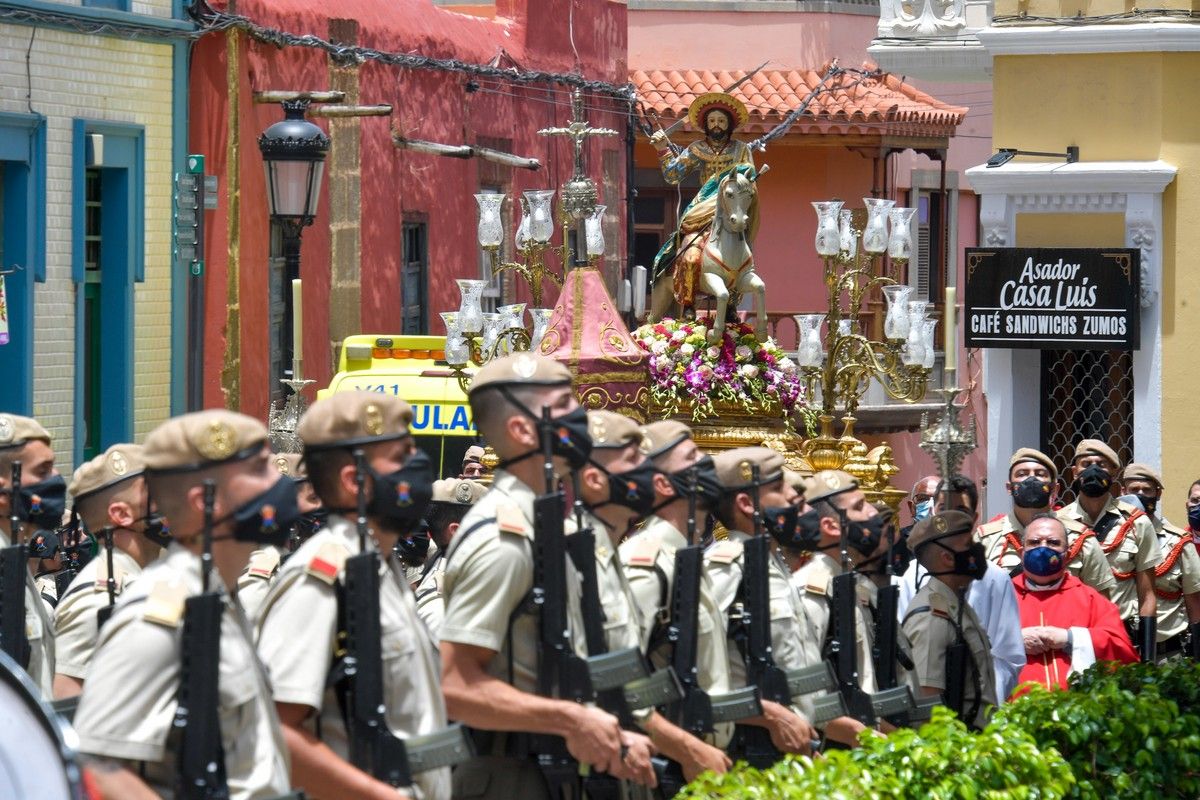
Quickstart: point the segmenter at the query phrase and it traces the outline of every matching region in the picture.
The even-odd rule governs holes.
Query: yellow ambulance
[[[417,443],[433,460],[435,478],[457,476],[461,470],[461,462],[467,448],[480,442],[472,420],[466,397],[444,359],[445,336],[360,334],[348,337],[343,341],[336,372],[328,388],[317,391],[318,399],[341,391],[370,391],[395,395],[409,402],[414,410],[411,430]]]

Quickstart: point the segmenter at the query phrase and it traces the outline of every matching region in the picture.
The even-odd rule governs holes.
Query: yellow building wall
[[[1080,55],[999,56],[994,59],[994,142],[1000,147],[1063,152],[1068,145],[1079,145],[1081,161],[1161,160],[1176,167],[1179,174],[1163,194],[1163,229],[1154,245],[1161,251],[1162,356],[1161,465],[1167,486],[1164,513],[1175,522],[1185,521],[1184,502],[1189,484],[1200,477],[1200,436],[1195,435],[1200,379],[1194,369],[1197,334],[1200,330],[1200,95],[1195,78],[1200,75],[1200,53],[1147,53],[1084,54]],[[1123,222],[1120,215],[1049,215],[1040,219],[1019,215],[1017,244],[1057,246],[1123,242]]]

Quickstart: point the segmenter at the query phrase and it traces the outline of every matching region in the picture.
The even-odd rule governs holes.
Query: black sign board
[[[964,326],[967,347],[1108,350],[1135,350],[1139,348],[1140,316],[1140,253],[1138,249],[1114,248],[967,248]]]

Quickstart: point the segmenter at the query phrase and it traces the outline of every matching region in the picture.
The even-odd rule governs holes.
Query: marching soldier
[[[82,752],[90,757],[90,768],[105,798],[144,797],[151,790],[166,798],[185,780],[179,744],[204,734],[188,727],[203,716],[198,709],[175,718],[182,684],[194,670],[202,670],[207,650],[187,654],[188,648],[201,643],[189,641],[184,623],[188,598],[201,599],[206,570],[200,556],[210,542],[213,589],[221,596],[219,630],[207,647],[218,647],[217,708],[204,710],[218,716],[219,741],[205,743],[205,754],[223,753],[223,761],[209,777],[223,779],[233,800],[276,798],[288,790],[288,759],[263,668],[256,657],[242,612],[224,587],[233,586],[255,547],[276,540],[297,515],[293,484],[280,476],[271,462],[265,426],[250,417],[222,410],[191,413],[165,422],[147,436],[143,454],[150,494],[170,521],[173,540],[162,557],[147,566],[136,583],[127,585],[111,618],[102,627],[74,722]]]
[[[927,579],[911,602],[901,625],[915,664],[916,680],[923,695],[942,694],[944,703],[953,709],[968,726],[982,730],[996,702],[992,657],[986,632],[964,597],[970,582],[982,577],[986,569],[982,545],[972,542],[973,518],[967,514],[954,510],[940,512],[916,524],[909,538],[910,550],[927,573]]]
[[[648,625],[648,656],[655,668],[665,668],[670,662],[672,647],[667,636],[676,581],[676,551],[697,543],[697,532],[688,530],[692,470],[696,477],[695,499],[700,516],[715,510],[721,491],[712,458],[704,454],[694,443],[690,429],[682,422],[670,420],[655,422],[643,427],[641,447],[658,472],[654,479],[655,508],[641,528],[620,545],[619,555],[635,601]],[[716,601],[711,579],[700,569],[697,660],[696,665],[700,689],[713,696],[731,691],[726,619]],[[717,723],[714,732],[703,739],[692,736],[683,752],[672,752],[674,748],[657,736],[656,744],[681,766],[683,778],[688,781],[708,770],[723,774],[733,763],[723,751],[732,737],[733,724]]]
[[[1022,542],[1024,527],[1037,516],[1050,510],[1058,477],[1057,468],[1048,456],[1034,448],[1020,448],[1011,456],[1006,487],[1013,499],[1013,508],[1007,513],[998,515],[976,529],[975,538],[983,544],[987,559],[1011,573],[1019,572],[1022,567]],[[1110,597],[1116,582],[1103,551],[1086,525],[1077,520],[1064,518],[1068,539],[1068,571],[1086,584]]]
[[[1194,658],[1200,656],[1200,556],[1193,544],[1193,535],[1168,521],[1157,512],[1164,486],[1159,472],[1146,464],[1130,463],[1122,474],[1122,486],[1125,493],[1136,496],[1156,530],[1160,550],[1164,556],[1162,563],[1155,567],[1155,591],[1157,595],[1157,655],[1160,660],[1181,654]]]
[[[550,798],[551,785],[573,780],[554,764],[541,757],[553,748],[594,769],[626,780],[636,774],[624,761],[623,736],[616,717],[593,706],[534,693],[547,682],[539,673],[539,614],[527,600],[534,586],[536,537],[555,534],[534,526],[536,497],[547,492],[546,455],[551,456],[551,481],[585,465],[591,447],[586,414],[576,401],[567,367],[530,352],[494,359],[476,374],[469,393],[474,423],[501,460],[490,491],[467,514],[449,548],[444,576],[445,616],[440,633],[444,692],[449,715],[473,729],[478,755],[460,766],[453,774],[456,798]],[[583,632],[578,612],[571,603],[567,605],[572,639]],[[569,596],[578,597],[578,585],[568,585]]]
[[[477,479],[483,476],[486,472],[486,468],[482,460],[485,454],[485,450],[482,446],[476,445],[472,445],[465,451],[461,467],[461,471],[458,477],[464,479]]]
[[[65,508],[66,483],[56,468],[50,434],[33,418],[9,414],[0,414],[0,548],[16,544],[18,538],[11,522],[15,517],[22,529],[20,538],[27,540],[36,530],[52,530],[60,525]],[[51,614],[30,576],[26,578],[24,597],[25,634],[29,651],[22,665],[46,698],[51,698],[55,663],[55,646]],[[21,466],[20,496],[14,509],[12,478],[14,464],[18,461]],[[13,655],[9,642],[4,644],[5,651]]]
[[[755,517],[761,517],[761,526],[775,542],[794,539],[797,512],[791,502],[796,492],[783,481],[784,458],[779,452],[763,447],[728,450],[714,457],[714,465],[724,491],[715,516],[728,530],[728,539],[714,543],[705,553],[705,568],[714,586],[714,596],[721,610],[731,618],[731,638],[745,634],[732,629],[735,606],[749,611],[743,587],[746,570],[745,544],[756,532]],[[789,580],[787,569],[774,547],[768,563],[771,648],[776,666],[788,671],[820,663],[819,644]],[[763,698],[763,717],[745,723],[767,729],[774,747],[783,752],[808,754],[818,735],[806,717],[791,707]],[[730,671],[736,686],[748,684],[747,654],[730,651]],[[744,736],[736,735],[729,752],[732,758],[746,758]]]
[[[1116,581],[1108,596],[1116,604],[1132,640],[1138,644],[1145,660],[1153,660],[1156,637],[1156,619],[1155,568],[1163,561],[1154,527],[1143,511],[1114,497],[1112,492],[1120,466],[1118,455],[1106,444],[1096,439],[1084,439],[1076,446],[1071,463],[1077,496],[1076,501],[1057,512],[1060,518],[1088,526],[1094,533],[1106,556]]]
[[[413,413],[407,401],[371,392],[346,392],[318,401],[303,415],[296,432],[303,445],[308,477],[324,506],[332,510],[327,523],[284,562],[262,605],[256,626],[258,651],[273,677],[274,698],[293,760],[296,781],[317,797],[395,798],[399,794],[441,800],[450,797],[450,769],[442,767],[407,776],[412,784],[394,788],[373,768],[388,769],[396,764],[369,764],[355,759],[355,754],[377,751],[394,737],[407,738],[439,732],[448,724],[439,688],[436,643],[417,616],[413,594],[392,551],[396,540],[419,522],[432,493],[430,459],[415,446],[409,427]],[[371,741],[357,722],[345,681],[369,674],[380,676],[383,716]],[[360,614],[377,615],[382,640],[375,664],[358,657],[358,644],[350,641],[349,621]],[[377,554],[377,595],[359,598],[347,578],[347,561],[369,551]],[[343,660],[354,646],[354,674]],[[412,743],[406,746],[408,762],[418,761]],[[359,515],[365,516],[365,526],[355,526]]]
[[[434,482],[431,504],[427,516],[432,544],[436,548],[429,557],[419,575],[415,589],[417,613],[435,636],[440,629],[445,607],[442,586],[445,567],[445,554],[466,513],[485,493],[488,487],[476,480],[449,478]]]
[[[73,475],[69,490],[74,502],[73,516],[84,531],[101,536],[101,553],[84,566],[60,599],[55,615],[56,653],[55,698],[65,698],[79,694],[95,649],[100,625],[99,614],[140,578],[145,567],[159,557],[171,540],[164,531],[162,517],[153,511],[146,486],[142,445],[118,444],[79,467]],[[110,576],[106,540],[111,536],[112,572]]]

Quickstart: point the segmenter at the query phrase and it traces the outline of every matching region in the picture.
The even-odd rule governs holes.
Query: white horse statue
[[[676,304],[684,311],[695,308],[695,297],[701,294],[713,297],[716,305],[708,338],[709,344],[719,344],[723,338],[731,296],[754,295],[756,318],[755,332],[761,341],[767,337],[767,322],[764,283],[755,272],[749,237],[755,226],[757,211],[757,177],[768,170],[766,166],[756,174],[752,170],[732,169],[719,181],[715,195],[715,207],[710,224],[695,230],[680,248],[669,281],[665,272],[653,285],[649,322],[658,321]],[[686,227],[686,216],[680,236]]]

